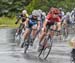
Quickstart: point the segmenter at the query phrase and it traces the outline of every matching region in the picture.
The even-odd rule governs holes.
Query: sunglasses
[[[57,15],[59,14],[57,13],[53,13]]]
[[[32,17],[36,17],[38,16],[34,16]]]

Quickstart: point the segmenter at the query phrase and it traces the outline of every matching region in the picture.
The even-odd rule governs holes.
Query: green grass
[[[18,26],[18,25],[15,24],[16,18],[15,17],[13,18],[4,17],[0,17],[0,28],[3,27],[7,27],[14,28]]]

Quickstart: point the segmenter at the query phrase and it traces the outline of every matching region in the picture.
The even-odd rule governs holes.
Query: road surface
[[[54,40],[52,49],[50,54],[48,58],[46,59],[48,60],[43,60],[39,58],[38,57],[37,50],[34,50],[34,48],[35,47],[30,48],[27,54],[24,54],[23,52],[23,48],[20,48],[17,44],[14,39],[16,38],[14,38],[15,34],[15,30],[13,29],[0,29],[0,63],[70,63],[70,56],[71,48],[69,46],[67,41],[58,41],[58,38],[55,37],[55,40]],[[69,37],[70,37],[73,35],[71,34]],[[33,45],[35,46],[37,44]]]

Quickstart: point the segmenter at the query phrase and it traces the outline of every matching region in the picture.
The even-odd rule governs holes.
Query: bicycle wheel
[[[71,63],[75,63],[75,58],[71,57]]]
[[[68,37],[68,31],[69,33],[68,28],[66,29],[65,27],[65,37]]]
[[[24,53],[26,53],[30,45],[32,45],[31,42],[31,38],[29,38],[27,42],[27,44],[25,44]]]
[[[28,41],[27,39],[27,43],[26,41],[25,44],[24,53],[26,53],[29,47],[31,38],[30,33],[31,35],[31,31],[30,30]]]
[[[29,43],[28,45],[25,45],[24,51],[25,55],[29,47]]]
[[[75,58],[71,53],[71,63],[75,63]]]
[[[20,42],[21,39],[22,29],[21,25],[22,26],[21,24],[20,27],[16,30],[15,39],[15,40],[19,40]],[[18,29],[18,33],[17,31]]]
[[[52,41],[53,43],[52,39],[51,41],[49,37],[45,37],[43,44],[43,46],[39,53],[39,58],[40,56],[44,59],[48,59],[47,58],[50,53],[52,46]],[[47,44],[46,45],[46,43],[47,43]]]

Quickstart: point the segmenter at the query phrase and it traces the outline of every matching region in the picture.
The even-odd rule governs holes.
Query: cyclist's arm
[[[38,24],[37,22],[38,26],[38,30],[40,28],[41,24],[41,19],[42,18],[38,17],[37,18]]]
[[[43,24],[43,27],[46,27],[48,21],[46,19]]]
[[[49,19],[50,21],[51,16],[52,15],[48,14],[45,19],[44,24],[43,22],[43,27],[46,28],[46,26]]]
[[[39,20],[37,24],[38,24],[38,29],[40,29],[40,25],[41,27],[40,22]]]
[[[20,15],[15,23],[16,24],[20,21],[21,17]]]
[[[29,20],[29,18],[26,18],[26,22],[25,20],[26,26],[28,24]]]

